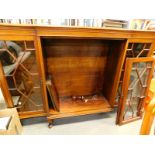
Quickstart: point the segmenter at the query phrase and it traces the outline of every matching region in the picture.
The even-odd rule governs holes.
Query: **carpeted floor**
[[[140,130],[141,124],[141,120],[136,121],[122,126],[119,126],[115,125],[116,112],[109,112],[111,113],[106,113],[91,115],[76,117],[60,119],[55,120],[53,128],[49,129],[48,126],[48,122],[47,124],[46,118],[28,119],[22,121],[23,127],[23,135],[72,135],[138,135]],[[151,134],[153,134],[153,129],[152,127]]]
[[[139,133],[141,125],[142,120],[140,120],[121,126],[115,125],[116,114],[116,110],[114,111],[109,113],[105,113],[92,115],[88,115],[84,116],[74,117],[59,119],[54,120],[54,124],[53,128],[49,129],[46,117],[34,118],[29,119],[25,119],[22,121],[23,129],[23,135],[139,135]],[[154,121],[153,127],[151,131],[152,136],[154,132],[155,123]],[[1,109],[5,107],[2,105],[0,105]]]

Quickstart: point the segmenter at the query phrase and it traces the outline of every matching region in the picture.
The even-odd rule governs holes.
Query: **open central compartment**
[[[111,40],[79,38],[68,38],[56,37],[58,38],[51,37],[41,38],[44,58],[45,69],[47,81],[48,88],[49,102],[50,111],[52,114],[65,113],[71,113],[83,111],[88,111],[88,113],[99,112],[111,111],[111,107],[110,98],[115,94],[112,94],[112,90],[114,85],[114,78],[116,75],[116,70],[119,58],[124,40]],[[55,106],[52,105],[54,101]]]

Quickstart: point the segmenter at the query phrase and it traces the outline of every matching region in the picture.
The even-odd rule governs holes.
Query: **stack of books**
[[[128,21],[122,20],[116,20],[110,19],[106,19],[103,23],[103,27],[114,28],[127,28],[128,26]]]

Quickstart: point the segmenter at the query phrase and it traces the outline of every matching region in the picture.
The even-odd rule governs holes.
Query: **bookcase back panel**
[[[107,57],[109,50],[109,43],[108,41],[84,39],[64,39],[66,40],[60,39],[50,39],[52,40],[46,39],[48,40],[43,40],[45,60],[46,64],[46,69],[47,75],[51,75],[53,81],[55,85],[58,92],[59,97],[79,95],[90,95],[102,92],[103,87],[103,83],[105,74],[104,75],[107,62]]]
[[[102,56],[106,56],[109,48],[109,41],[105,40],[91,39],[43,39],[43,44],[46,51],[44,54],[48,57],[93,57]]]

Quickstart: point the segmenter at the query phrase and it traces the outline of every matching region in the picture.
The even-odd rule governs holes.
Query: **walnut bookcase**
[[[16,105],[20,115],[20,119],[25,118],[41,116],[47,116],[50,126],[53,119],[65,117],[99,113],[112,111],[114,107],[116,95],[123,66],[130,43],[134,40],[134,43],[138,42],[149,43],[150,47],[149,51],[148,58],[153,54],[155,33],[154,31],[141,31],[108,29],[73,27],[55,27],[41,26],[7,25],[0,25],[0,40],[5,41],[11,41],[15,42],[23,48],[23,50],[26,54],[31,53],[27,59],[31,58],[30,62],[22,59],[17,63],[20,67],[15,67],[15,70],[20,69],[20,74],[27,72],[28,75],[25,77],[27,82],[22,89],[18,89],[19,95],[20,105]],[[0,84],[2,85],[2,91],[8,107],[14,107],[13,98],[13,94],[10,90],[10,85],[8,81],[3,67],[1,66]],[[52,96],[49,97],[49,92],[46,86],[47,80],[50,81]],[[11,74],[11,76],[15,74],[14,69]],[[57,108],[55,109],[53,105],[53,101]],[[8,84],[4,86],[4,82]]]

